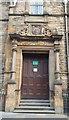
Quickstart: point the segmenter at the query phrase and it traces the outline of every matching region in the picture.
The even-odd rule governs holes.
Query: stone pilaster
[[[55,112],[59,114],[63,114],[63,104],[62,91],[62,84],[60,78],[60,69],[59,62],[60,64],[59,57],[59,50],[60,52],[59,45],[59,41],[55,41],[54,44],[54,46],[55,50],[54,48],[55,56],[55,79],[54,84],[55,94],[54,99],[55,103],[54,101],[55,105]]]
[[[17,49],[16,51],[17,46],[17,42],[18,41],[14,40],[12,42],[12,51],[13,55],[12,60],[12,76],[11,80],[8,81],[7,92],[6,100],[5,111],[10,112],[12,112],[14,110],[15,104],[15,99],[16,101],[15,96],[16,82],[15,82],[16,68],[16,55]]]

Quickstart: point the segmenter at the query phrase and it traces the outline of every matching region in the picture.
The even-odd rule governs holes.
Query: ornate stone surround
[[[14,96],[14,91],[16,91],[16,87],[15,87],[16,83],[15,82],[16,80],[15,81],[16,77],[16,63],[18,48],[21,50],[21,53],[18,55],[22,54],[22,51],[25,47],[25,49],[27,48],[29,48],[27,49],[32,48],[33,51],[34,46],[37,50],[40,46],[40,50],[44,48],[46,50],[47,47],[51,46],[49,49],[49,51],[52,46],[54,54],[56,56],[55,59],[55,79],[53,84],[54,86],[54,97],[53,95],[54,99],[55,109],[56,113],[63,113],[63,106],[62,91],[62,84],[60,78],[60,74],[59,59],[60,43],[61,38],[62,40],[62,35],[54,34],[52,34],[51,30],[48,29],[47,26],[44,26],[44,27],[40,25],[36,26],[35,24],[34,26],[32,25],[31,33],[29,33],[30,31],[29,26],[24,26],[24,28],[19,31],[21,32],[10,34],[10,37],[12,41],[12,52],[13,56],[12,65],[12,71],[15,71],[12,73],[12,77],[10,81],[9,83],[8,81],[8,92],[7,96],[9,93],[10,85],[13,89],[13,85],[14,85],[14,89],[13,93],[12,93]],[[13,102],[13,97],[12,100],[12,104],[9,102],[8,104],[8,102],[11,97],[11,93],[9,97],[6,101],[6,111],[7,109],[8,105],[10,110],[11,109],[10,105],[11,106],[13,103],[12,110],[14,109],[14,104],[15,100]],[[17,94],[18,94],[18,102],[20,98],[20,96],[19,98],[20,94],[20,88]],[[61,105],[57,105],[59,104],[56,103],[58,102],[57,99],[61,102]],[[59,91],[59,88],[61,92],[59,93],[58,89]],[[60,107],[60,106],[61,106],[61,110]],[[32,32],[32,36],[31,34]],[[15,83],[15,84],[12,84],[14,83]],[[14,98],[15,99],[15,95]]]

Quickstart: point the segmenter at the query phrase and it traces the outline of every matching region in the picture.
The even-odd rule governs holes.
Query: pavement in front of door
[[[25,120],[23,119],[27,120],[31,120],[30,119],[34,120],[38,119],[41,120],[45,120],[43,119],[48,120],[69,120],[69,117],[67,115],[53,114],[26,114],[22,113],[24,114],[20,113],[12,113],[4,112],[0,112],[0,120]]]

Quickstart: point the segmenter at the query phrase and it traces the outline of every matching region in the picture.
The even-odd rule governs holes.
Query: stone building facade
[[[2,7],[2,18],[0,21],[2,24],[0,31],[0,33],[2,32],[1,40],[2,50],[2,74],[2,79],[1,83],[3,83],[2,88],[3,95],[2,96],[3,110],[10,112],[13,112],[15,107],[18,107],[21,99],[24,95],[26,98],[39,99],[37,98],[50,100],[51,103],[55,110],[55,113],[63,114],[64,112],[64,95],[67,90],[68,71],[67,70],[67,56],[66,49],[65,22],[64,3],[62,2],[56,2],[49,0],[43,0],[43,13],[39,14],[35,14],[31,13],[30,8],[30,1],[21,0],[17,0],[15,4],[8,5],[10,4],[6,2],[1,2],[0,4]],[[48,78],[48,87],[49,88],[43,89],[47,91],[46,95],[45,93],[46,92],[41,93],[40,90],[38,95],[38,91],[34,85],[37,86],[37,83],[32,82],[33,86],[33,88],[30,87],[31,84],[27,84],[29,80],[29,78],[31,79],[30,75],[27,81],[26,79],[24,84],[23,81],[25,80],[24,76],[26,73],[26,77],[31,74],[36,76],[36,74],[39,80],[42,77],[44,81],[44,77],[43,77],[38,75],[39,69],[43,69],[41,70],[44,71],[44,68],[38,67],[42,60],[42,56],[43,57],[45,61],[45,56],[48,56],[47,63],[46,65],[48,65],[47,70]],[[32,70],[30,70],[31,63],[27,61],[28,59],[32,60]],[[34,96],[34,92],[28,92],[29,91],[33,91],[34,87],[36,92],[35,95]],[[27,65],[27,68],[25,72],[24,69],[26,68]],[[45,95],[43,97],[42,94],[44,93]],[[27,87],[24,86],[26,83]],[[34,56],[36,57],[34,59],[33,55]],[[37,55],[38,56],[40,57],[38,59]],[[42,73],[45,75],[46,75],[47,74]],[[42,85],[44,85],[43,82]],[[26,64],[25,62],[26,59]],[[30,71],[29,73],[27,72]],[[25,92],[23,91],[26,90]],[[27,90],[28,87],[28,91]]]

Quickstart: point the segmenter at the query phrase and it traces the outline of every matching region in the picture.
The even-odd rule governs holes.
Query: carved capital
[[[13,51],[17,51],[17,40],[14,39],[12,42],[12,49]]]
[[[60,46],[59,48],[60,44],[58,40],[56,41],[54,41],[54,52],[59,52],[60,50]]]
[[[59,47],[55,47],[54,50],[54,52],[59,52],[60,50],[60,48]]]

